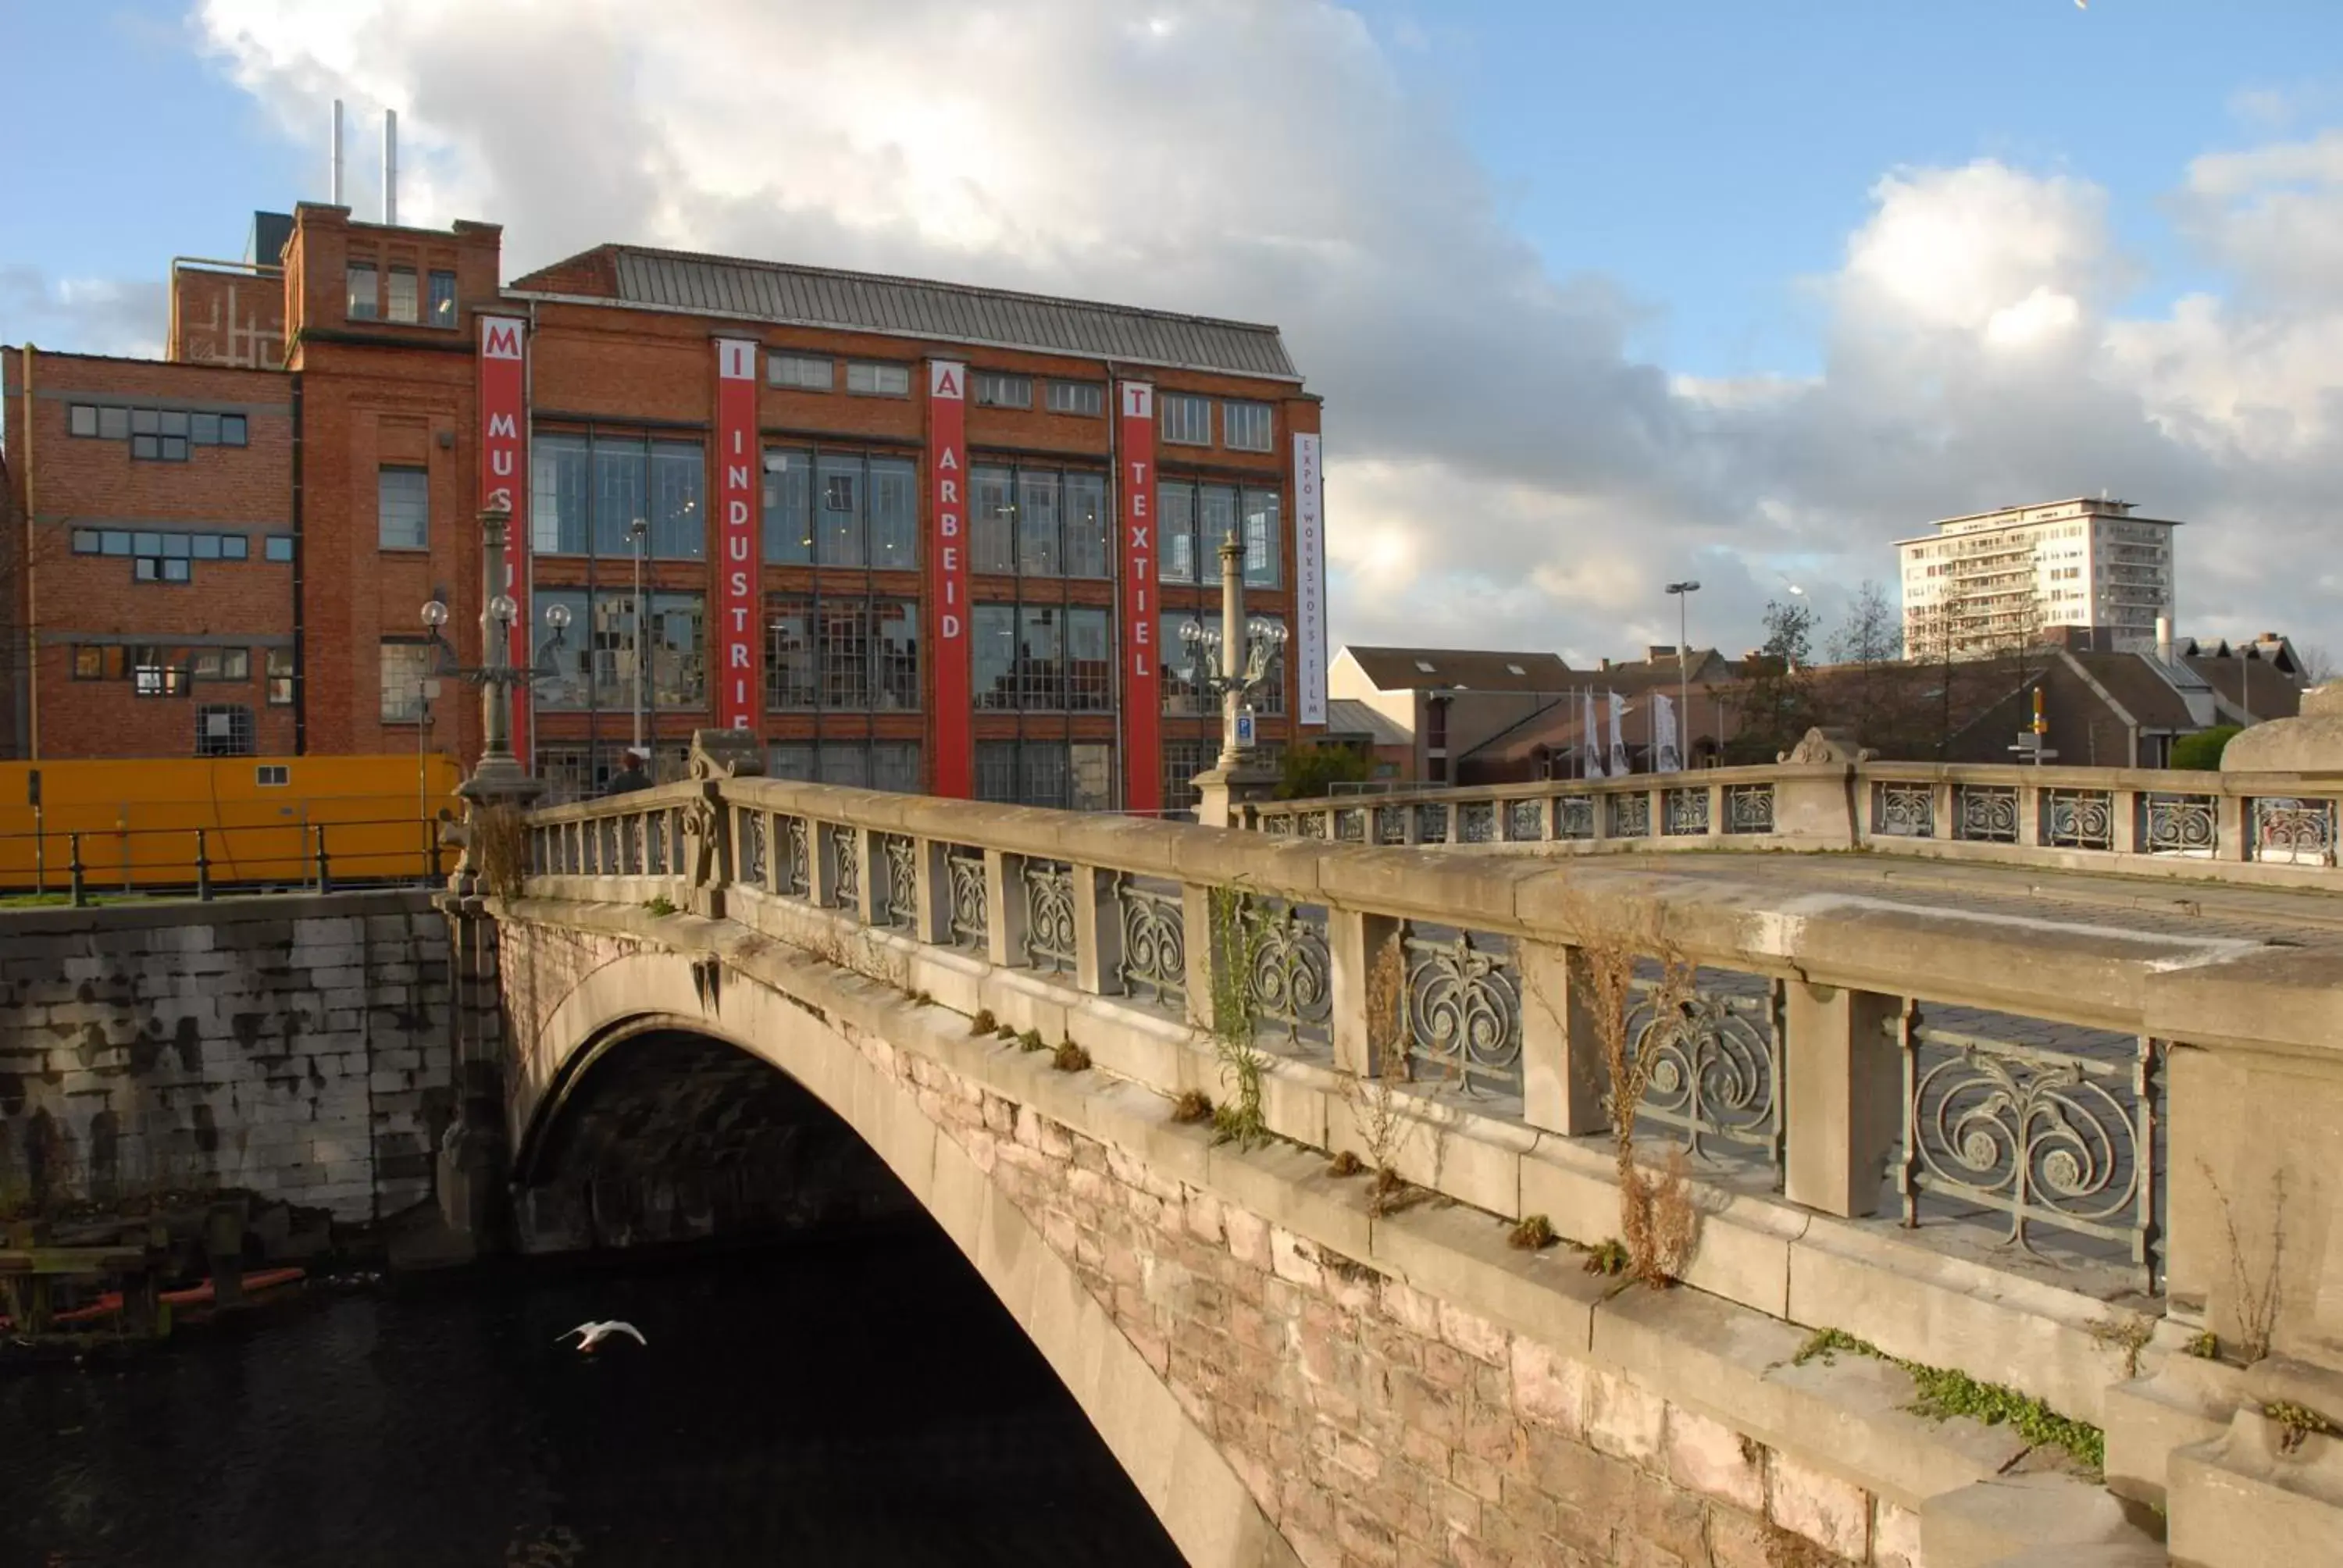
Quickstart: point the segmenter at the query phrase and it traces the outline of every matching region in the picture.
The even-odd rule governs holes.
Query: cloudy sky
[[[1336,639],[1556,648],[1576,663],[1675,636],[1667,579],[1699,577],[1694,638],[1746,647],[1764,601],[1797,583],[1832,617],[1865,578],[1893,582],[1892,539],[1961,510],[2106,491],[2181,519],[2181,630],[2204,637],[2275,628],[2338,647],[2343,477],[2343,10],[2331,0],[2036,0],[1602,3],[1592,0],[216,0],[64,5],[3,0],[15,111],[60,131],[43,157],[0,166],[0,340],[115,352],[152,351],[164,327],[159,280],[172,254],[240,255],[250,210],[322,196],[327,104],[400,111],[405,221],[500,220],[509,274],[608,238],[940,276],[1277,322],[1326,409]],[[375,210],[371,127],[353,134],[353,204]]]

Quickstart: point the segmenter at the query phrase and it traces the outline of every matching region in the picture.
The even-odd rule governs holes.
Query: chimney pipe
[[[331,204],[337,206],[344,205],[344,104],[338,97],[333,103],[331,124],[329,191]]]
[[[2169,616],[2156,617],[2155,627],[2157,658],[2168,667],[2173,661],[2173,635],[2172,625]]]
[[[394,227],[397,223],[397,123],[396,111],[386,109],[384,117],[382,163],[383,224]]]

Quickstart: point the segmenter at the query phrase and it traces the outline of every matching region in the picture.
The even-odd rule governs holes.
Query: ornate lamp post
[[[488,596],[483,614],[484,658],[480,667],[464,668],[443,633],[449,613],[446,604],[437,598],[423,606],[421,618],[439,656],[438,675],[459,678],[479,687],[482,696],[484,749],[479,763],[458,792],[477,805],[504,802],[525,804],[542,789],[512,752],[510,719],[515,689],[558,673],[552,658],[564,641],[571,613],[560,603],[548,606],[544,620],[554,635],[526,668],[514,668],[509,660],[510,634],[519,610],[513,598],[499,588],[505,578],[505,548],[508,513],[493,510],[481,513],[485,583],[500,590]]]
[[[1196,689],[1219,696],[1222,713],[1222,746],[1214,769],[1195,779],[1202,795],[1197,818],[1206,825],[1228,825],[1232,809],[1242,801],[1265,798],[1276,777],[1258,765],[1250,695],[1265,684],[1269,670],[1288,636],[1283,626],[1266,620],[1247,621],[1244,612],[1241,545],[1232,531],[1220,547],[1222,595],[1222,627],[1216,631],[1191,620],[1181,628],[1187,653],[1184,676]]]

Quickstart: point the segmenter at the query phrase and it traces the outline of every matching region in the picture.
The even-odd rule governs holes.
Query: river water
[[[186,1332],[161,1352],[82,1368],[0,1371],[0,1564],[190,1565],[603,1568],[624,1564],[696,1565],[1178,1565],[1179,1555],[1062,1386],[947,1241],[923,1230],[720,1256],[554,1266],[347,1291],[327,1285],[250,1322]],[[574,1322],[616,1317],[638,1324],[650,1342],[586,1358],[553,1343]]]

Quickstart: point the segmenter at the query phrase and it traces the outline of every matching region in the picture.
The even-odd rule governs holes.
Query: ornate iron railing
[[[1406,841],[1408,814],[1406,808],[1395,805],[1379,805],[1374,809],[1373,842],[1383,844],[1400,844]]]
[[[1121,938],[1121,977],[1125,993],[1139,1000],[1176,1007],[1183,1006],[1186,993],[1186,964],[1184,913],[1179,890],[1145,887],[1131,876],[1118,878],[1115,888]]]
[[[804,898],[811,895],[811,830],[806,819],[793,816],[782,819],[783,856],[780,867],[779,890],[786,894]]]
[[[1749,976],[1710,972],[1697,972],[1683,986],[1649,972],[1632,980],[1628,1033],[1631,1060],[1650,1069],[1638,1118],[1678,1131],[1694,1158],[1715,1162],[1731,1152],[1759,1154],[1767,1165],[1781,1166],[1784,1134],[1782,1095],[1784,1049],[1781,986]]]
[[[1461,931],[1450,936],[1420,935],[1411,928],[1403,936],[1402,1029],[1418,1079],[1453,1086],[1473,1096],[1519,1095],[1522,1091],[1522,1033],[1520,990],[1513,955],[1488,938]]]
[[[1730,834],[1772,834],[1775,830],[1775,791],[1771,785],[1730,785],[1725,791],[1726,810],[1725,831]]]
[[[1648,793],[1637,792],[1608,796],[1610,812],[1607,836],[1616,839],[1641,839],[1651,837],[1650,803]]]
[[[2114,799],[2108,791],[2051,789],[2042,793],[2040,828],[2044,843],[2057,847],[2110,849],[2114,848]]]
[[[1509,800],[1505,804],[1505,837],[1510,841],[1534,841],[1541,839],[1544,817],[1543,803],[1533,799]]]
[[[769,818],[763,810],[745,807],[736,813],[736,832],[738,836],[740,879],[760,888],[768,885],[769,854]]]
[[[1449,808],[1443,804],[1423,804],[1415,807],[1416,842],[1424,845],[1442,844],[1449,839]]]
[[[889,834],[877,836],[877,867],[882,877],[883,901],[876,912],[877,923],[898,929],[915,929],[918,918],[918,849],[914,840],[906,836]]]
[[[846,824],[832,824],[827,829],[831,867],[831,902],[836,907],[848,910],[858,909],[860,899],[860,869],[857,829]]]
[[[2337,809],[2334,800],[2274,797],[2255,799],[2251,801],[2254,855],[2257,860],[2328,866],[2336,864]]]
[[[1456,811],[1458,842],[1466,843],[1484,843],[1497,840],[1497,822],[1495,806],[1493,802],[1479,801],[1461,803]]]
[[[1337,808],[1334,813],[1336,840],[1348,842],[1363,842],[1366,838],[1368,816],[1363,807]]]
[[[2175,855],[2210,859],[2214,853],[2218,835],[2217,798],[2209,795],[2151,792],[2142,798],[2143,822],[2138,840],[2147,854]]]
[[[1258,1021],[1282,1030],[1290,1040],[1312,1044],[1325,1041],[1332,1010],[1331,960],[1322,910],[1313,920],[1302,908],[1284,901],[1255,899],[1246,904],[1249,986]]]
[[[2018,839],[2018,792],[2015,786],[1962,785],[1956,789],[1956,836],[1964,840],[2016,843]]]
[[[1076,920],[1071,867],[1061,862],[1041,860],[1023,861],[1022,873],[1027,907],[1025,953],[1028,963],[1037,969],[1071,972],[1077,967]]]
[[[1555,839],[1569,840],[1592,839],[1595,835],[1595,800],[1592,797],[1581,795],[1558,798],[1554,803]]]
[[[1895,837],[1926,839],[1935,837],[1935,789],[1930,785],[1919,783],[1881,782],[1875,788],[1873,820],[1873,832]]]
[[[945,861],[949,881],[949,928],[951,944],[982,952],[987,950],[989,898],[983,853],[954,848],[948,851]]]
[[[1705,787],[1679,787],[1662,790],[1663,831],[1669,836],[1706,835],[1710,830],[1710,792]]]

